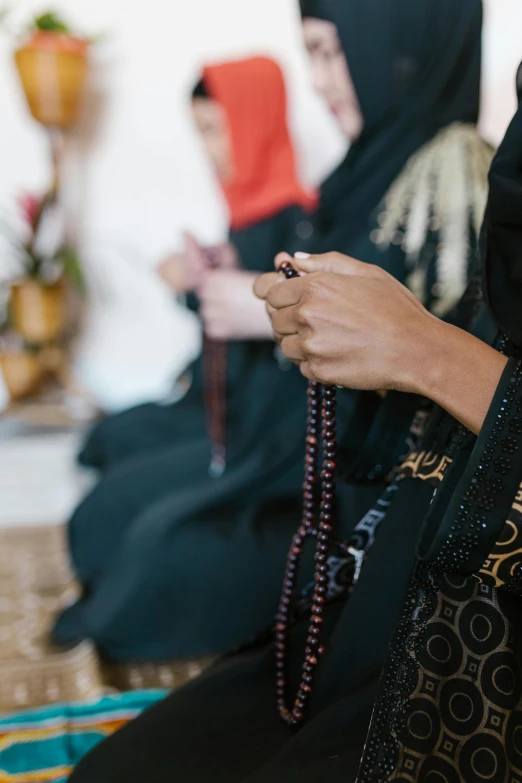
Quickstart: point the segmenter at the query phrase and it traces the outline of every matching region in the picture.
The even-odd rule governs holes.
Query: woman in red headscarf
[[[271,621],[277,605],[281,571],[300,507],[305,408],[304,379],[277,351],[264,305],[253,295],[253,283],[259,271],[269,271],[278,249],[297,250],[313,232],[312,217],[317,197],[300,183],[286,117],[286,93],[282,71],[275,62],[261,57],[206,67],[192,100],[194,118],[230,210],[229,245],[203,249],[188,235],[185,255],[166,260],[161,272],[176,291],[188,294],[189,304],[200,312],[205,334],[203,357],[194,365],[191,389],[180,402],[166,406],[146,405],[104,421],[94,429],[82,454],[82,461],[106,470],[103,479],[74,513],[69,526],[70,551],[77,577],[85,587],[84,597],[61,615],[54,630],[54,639],[64,644],[91,637],[107,655],[117,659],[165,660],[226,651]],[[147,541],[163,539],[161,562],[147,552]],[[143,586],[139,570],[150,567],[160,582]],[[126,555],[143,533],[145,539],[137,563]],[[248,582],[250,595],[235,590],[238,580]]]
[[[228,207],[230,219],[229,244],[203,250],[192,235],[185,233],[185,250],[164,260],[158,270],[176,294],[188,294],[188,305],[200,312],[207,337],[218,340],[271,340],[268,318],[251,290],[257,272],[266,269],[279,246],[302,248],[303,242],[313,234],[311,215],[317,204],[317,194],[304,188],[298,177],[293,146],[286,119],[287,107],[285,82],[280,67],[269,58],[257,57],[207,66],[192,95],[192,114],[207,156],[217,177]],[[151,448],[173,443],[176,439],[203,431],[201,366],[198,362],[191,391],[182,404],[174,406],[144,405],[118,416],[112,416],[93,429],[80,455],[81,464],[105,471],[124,459]],[[235,348],[229,347],[229,360],[234,362]],[[229,408],[237,409],[237,401],[229,398]],[[249,355],[249,349],[242,345],[240,353]],[[257,357],[260,348],[257,342],[253,347]],[[238,391],[231,383],[230,393]]]

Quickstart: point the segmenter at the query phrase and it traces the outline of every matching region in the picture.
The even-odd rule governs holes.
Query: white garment
[[[100,267],[89,259],[88,276],[91,283],[88,310],[74,362],[75,375],[81,386],[92,396],[99,407],[108,412],[115,412],[145,402],[160,401],[170,394],[177,378],[199,354],[201,343],[199,322],[195,315],[178,303],[152,270],[126,261],[112,254],[111,262]],[[100,292],[100,280],[104,288]]]

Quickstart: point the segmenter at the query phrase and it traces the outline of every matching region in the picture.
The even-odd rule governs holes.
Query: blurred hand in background
[[[273,340],[270,321],[263,302],[254,296],[253,286],[258,274],[235,269],[218,269],[207,272],[202,285],[198,292],[201,303],[201,315],[207,336],[216,340]]]

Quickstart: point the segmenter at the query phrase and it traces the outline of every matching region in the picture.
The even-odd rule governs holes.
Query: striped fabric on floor
[[[0,783],[65,783],[77,763],[97,744],[164,697],[167,691],[151,690],[108,696],[97,702],[59,705],[26,711],[0,718]]]

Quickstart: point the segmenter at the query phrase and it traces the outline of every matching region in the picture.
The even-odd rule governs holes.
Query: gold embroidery
[[[452,461],[450,457],[428,451],[422,451],[411,454],[401,467],[399,473],[399,478],[413,478],[425,481],[442,481],[448,468]]]
[[[499,587],[505,584],[513,577],[520,568],[522,561],[522,483],[518,491],[502,533],[479,573],[478,581],[494,587]]]

